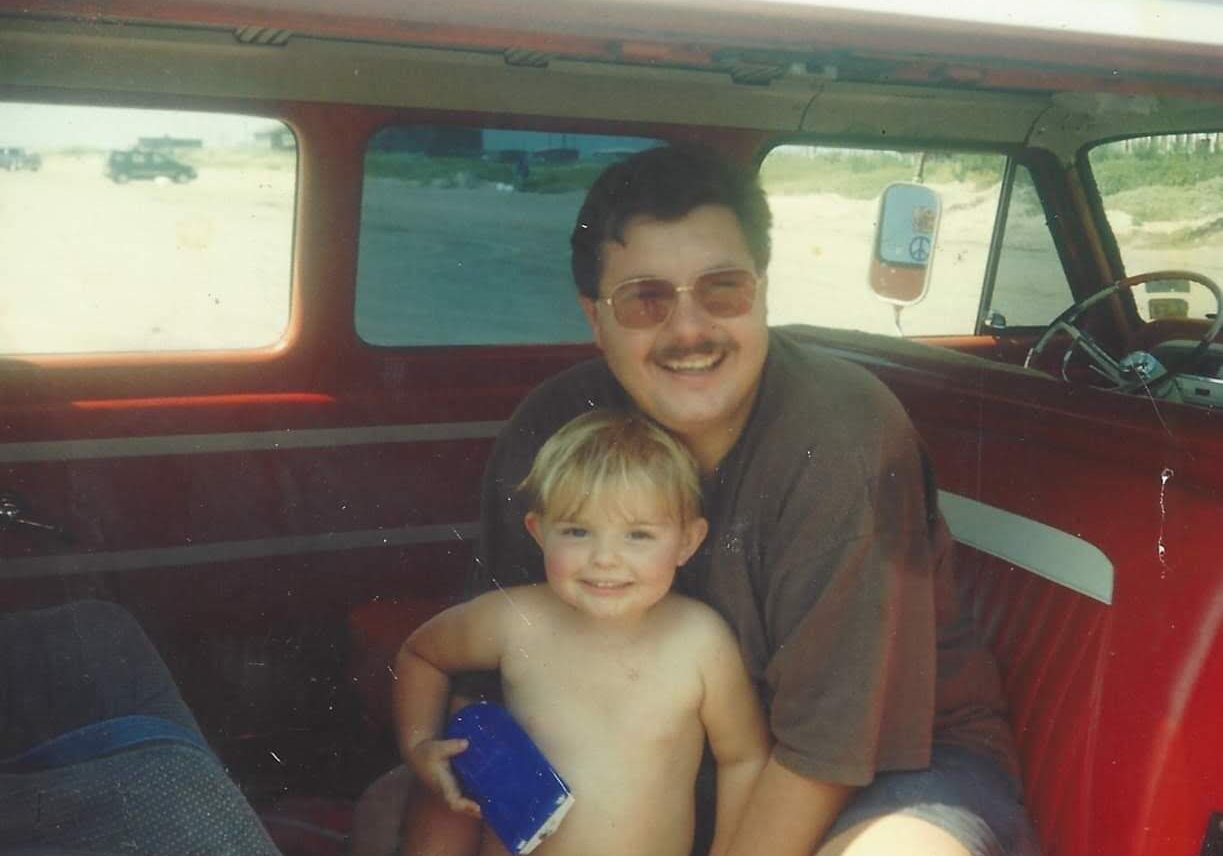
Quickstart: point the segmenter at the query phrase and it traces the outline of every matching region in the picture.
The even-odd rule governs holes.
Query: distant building
[[[196,138],[173,138],[166,134],[161,137],[142,137],[138,139],[137,148],[149,151],[170,151],[193,148],[202,148],[203,140]]]
[[[292,150],[296,148],[296,141],[292,131],[284,127],[255,132],[254,136],[258,143],[273,150]]]
[[[560,163],[591,160],[603,162],[618,160],[638,151],[658,145],[658,141],[653,139],[585,134],[575,134],[499,129],[490,129],[485,132],[484,143],[486,150],[493,152],[526,150],[536,162]]]
[[[577,148],[569,147],[543,149],[531,153],[531,159],[540,163],[555,164],[570,164],[578,162],[581,154]]]
[[[376,151],[421,154],[437,157],[479,157],[484,148],[483,130],[476,128],[459,128],[436,126],[392,126],[382,130],[371,140],[371,149]]]

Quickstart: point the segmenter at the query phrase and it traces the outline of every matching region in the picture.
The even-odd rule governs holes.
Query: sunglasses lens
[[[611,296],[612,307],[618,323],[627,328],[640,329],[656,326],[666,320],[675,305],[677,294],[675,286],[666,280],[658,279],[648,279],[626,283],[617,288]]]
[[[664,323],[674,310],[680,289],[668,280],[651,278],[631,281],[622,284],[613,291],[610,301],[617,322],[624,327],[634,329],[648,329]],[[704,311],[715,317],[728,318],[746,314],[752,307],[755,297],[757,278],[752,272],[740,268],[707,272],[700,276],[692,289],[695,298]]]
[[[725,318],[740,316],[750,311],[754,301],[757,280],[754,274],[746,270],[738,269],[708,272],[699,278],[695,286],[695,294],[702,308],[712,316]]]

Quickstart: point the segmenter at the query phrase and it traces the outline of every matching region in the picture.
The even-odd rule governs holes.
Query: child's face
[[[548,583],[560,600],[596,619],[638,618],[668,594],[677,568],[690,558],[707,532],[707,522],[701,517],[682,525],[668,505],[651,491],[609,489],[604,496],[592,497],[580,510],[565,518],[529,513],[525,525],[543,550]]]

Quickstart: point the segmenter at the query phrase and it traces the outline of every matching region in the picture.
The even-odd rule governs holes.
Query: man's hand
[[[468,748],[468,741],[464,739],[424,739],[415,744],[409,751],[409,761],[421,782],[440,795],[451,810],[477,819],[481,819],[481,810],[477,803],[463,796],[449,760]]]

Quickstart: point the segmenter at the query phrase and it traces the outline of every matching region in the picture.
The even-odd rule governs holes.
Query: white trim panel
[[[1023,516],[944,490],[939,490],[939,501],[942,512],[955,539],[968,546],[1003,560],[1105,604],[1112,604],[1114,580],[1114,566],[1101,550],[1089,542],[1063,531]]]

